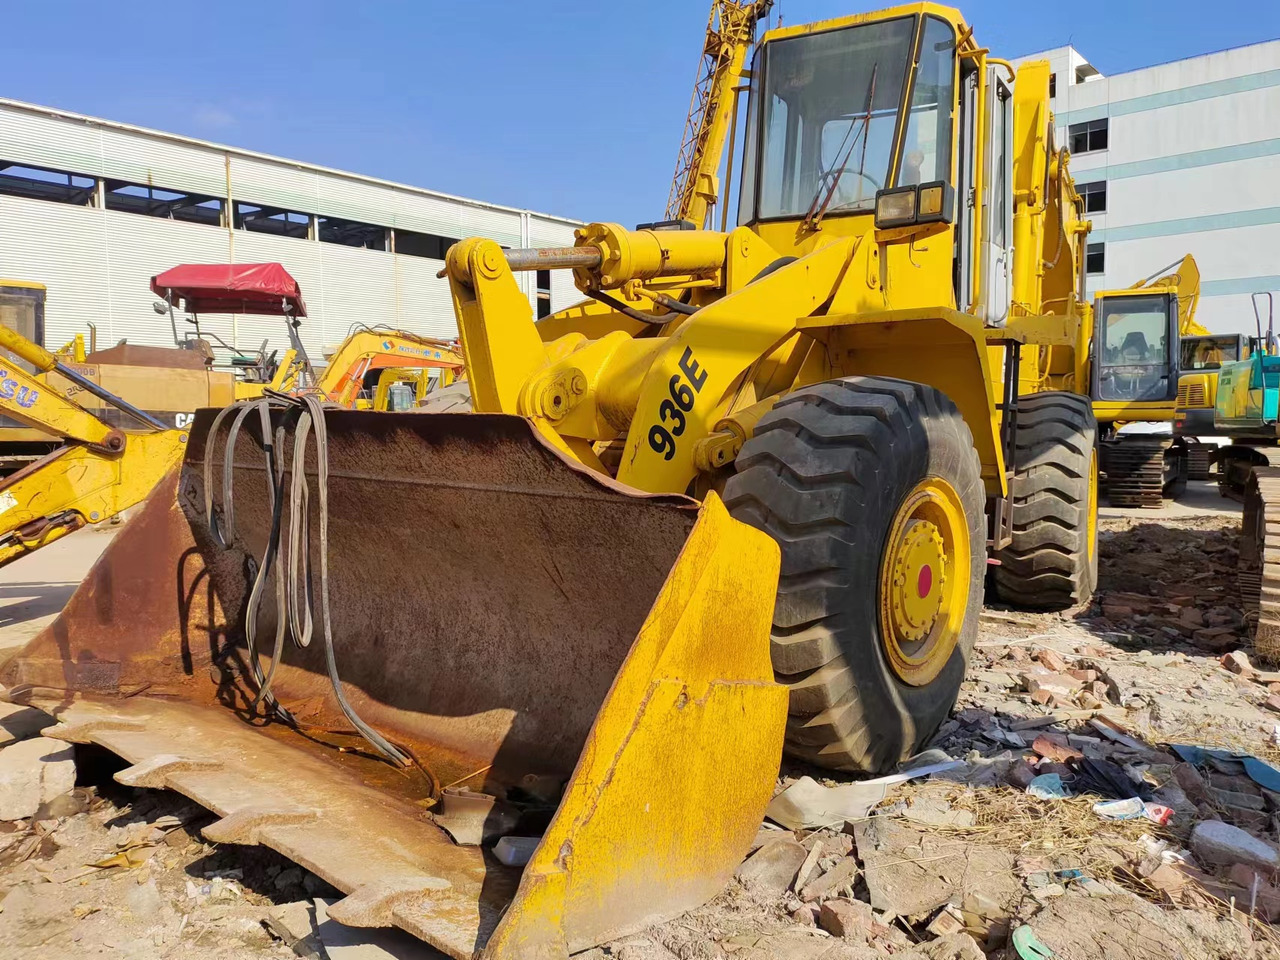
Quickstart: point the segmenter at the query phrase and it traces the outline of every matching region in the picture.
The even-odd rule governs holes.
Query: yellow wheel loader
[[[1055,609],[1087,601],[1096,581],[1097,452],[1081,245],[1089,230],[1049,113],[1049,64],[1012,65],[989,55],[955,9],[922,3],[765,32],[752,60],[735,230],[585,225],[569,249],[510,249],[476,238],[453,246],[445,266],[462,337],[468,386],[447,389],[470,413],[385,413],[326,409],[317,396],[277,397],[197,414],[186,459],[109,549],[56,624],[3,670],[10,697],[49,706],[61,720],[50,735],[108,747],[131,762],[119,781],[182,791],[220,814],[207,839],[271,845],[346,892],[329,913],[341,923],[402,926],[454,958],[559,958],[681,913],[719,892],[747,849],[773,788],[782,750],[838,770],[882,770],[916,751],[952,708],[973,645],[988,566],[1000,599]],[[516,271],[571,269],[585,302],[536,323]],[[725,137],[746,57],[717,55],[709,82],[719,108],[696,137]],[[711,221],[717,169],[683,169],[695,225]],[[444,538],[451,546],[419,564],[423,543]]]

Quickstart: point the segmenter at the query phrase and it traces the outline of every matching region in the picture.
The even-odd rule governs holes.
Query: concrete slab
[[[1102,492],[1102,502],[1099,508],[1099,516],[1103,518],[1136,518],[1157,522],[1168,519],[1184,519],[1207,516],[1241,516],[1242,503],[1223,497],[1219,493],[1216,481],[1189,481],[1185,493],[1176,501],[1165,500],[1160,509],[1138,508],[1115,508],[1106,505],[1106,494]]]
[[[0,569],[0,663],[4,662],[55,618],[120,527],[109,526],[102,528],[86,528]]]

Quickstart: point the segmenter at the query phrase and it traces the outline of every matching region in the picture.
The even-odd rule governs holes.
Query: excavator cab
[[[1133,413],[1125,419],[1140,420],[1143,406],[1167,404],[1177,399],[1180,355],[1178,321],[1179,314],[1177,294],[1171,291],[1151,291],[1141,288],[1133,291],[1115,291],[1098,297],[1095,306],[1096,333],[1092,385],[1092,397],[1101,404],[1129,407]]]
[[[1250,347],[1246,337],[1239,333],[1185,337],[1181,341],[1180,375],[1174,426],[1175,435],[1202,436],[1214,435],[1213,416],[1221,367],[1250,357]]]

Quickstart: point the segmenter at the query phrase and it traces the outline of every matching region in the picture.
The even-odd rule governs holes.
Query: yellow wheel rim
[[[921,687],[934,680],[948,661],[959,639],[969,600],[970,537],[963,505],[953,486],[939,477],[927,477],[914,486],[894,515],[879,572],[879,612],[882,643],[891,668],[903,682]]]
[[[1089,475],[1089,484],[1087,496],[1087,534],[1088,538],[1087,551],[1088,563],[1092,566],[1096,550],[1097,540],[1098,512],[1098,455],[1095,447],[1091,457]]]

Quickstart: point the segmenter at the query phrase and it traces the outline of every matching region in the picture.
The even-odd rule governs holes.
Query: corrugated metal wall
[[[39,200],[0,195],[0,276],[44,283],[49,287],[45,343],[56,348],[94,322],[102,347],[126,337],[130,342],[160,345],[173,343],[169,320],[153,312],[149,280],[156,273],[182,262],[281,262],[299,282],[310,312],[300,332],[315,361],[355,325],[390,325],[438,337],[457,335],[447,282],[436,277],[440,260]],[[511,247],[528,242],[555,245],[572,243],[572,221],[447,196],[95,120],[8,102],[0,102],[0,160],[226,198],[229,187],[232,200],[452,238],[483,235]],[[266,338],[270,349],[288,347],[283,324],[279,319],[201,316],[202,327],[241,349],[254,349]],[[555,275],[552,302],[557,309],[580,299],[566,271]],[[525,290],[533,296],[532,277]]]

